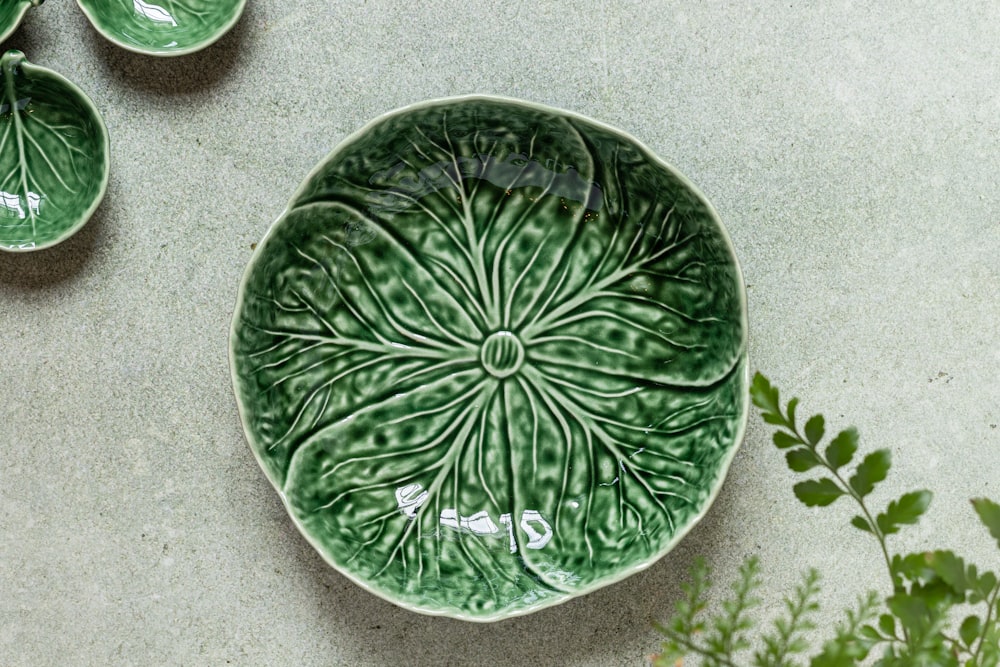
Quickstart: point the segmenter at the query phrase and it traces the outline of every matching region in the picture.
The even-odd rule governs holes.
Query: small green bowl
[[[180,56],[198,51],[214,43],[231,29],[242,15],[247,0],[116,0],[77,0],[78,4],[98,32],[114,44],[137,53],[158,56]]]
[[[52,70],[29,63],[21,51],[9,50],[0,59],[0,79],[3,87],[0,99],[0,250],[18,252],[37,250],[55,245],[77,232],[89,219],[103,198],[107,188],[109,167],[109,138],[103,119],[91,100],[76,86]]]
[[[19,26],[29,8],[42,4],[45,0],[4,0],[0,5],[0,42],[5,41]]]

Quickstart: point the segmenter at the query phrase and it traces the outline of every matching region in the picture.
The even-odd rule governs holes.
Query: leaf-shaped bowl
[[[0,101],[0,187],[0,250],[13,251],[37,250],[57,244],[78,231],[89,219],[103,198],[108,184],[109,160],[109,138],[103,119],[93,103],[79,88],[54,71],[28,62],[20,51],[9,50],[0,59],[3,92]]]
[[[42,4],[45,0],[4,0],[0,5],[0,43],[6,40],[19,26],[29,8]]]
[[[189,54],[208,47],[228,32],[240,18],[246,5],[246,0],[77,0],[78,4],[98,32],[112,43],[133,52],[157,56],[177,56]]]
[[[690,182],[632,137],[572,113],[507,99],[469,97],[435,101],[392,112],[349,137],[311,173],[259,246],[243,277],[231,331],[231,366],[238,405],[249,444],[301,532],[331,565],[376,594],[414,611],[485,622],[531,612],[622,579],[661,558],[701,518],[716,495],[743,434],[747,410],[746,296],[734,250],[714,210]]]

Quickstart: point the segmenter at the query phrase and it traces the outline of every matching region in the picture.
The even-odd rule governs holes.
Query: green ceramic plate
[[[28,62],[22,52],[10,50],[0,58],[3,86],[0,112],[0,250],[25,251],[49,247],[71,236],[86,223],[104,196],[108,184],[109,138],[102,117],[90,99],[78,88],[59,74]]]
[[[29,8],[40,5],[45,0],[0,0],[0,42],[5,41],[19,26]]]
[[[178,56],[198,51],[212,44],[229,31],[242,15],[247,0],[127,0],[76,0],[96,29],[108,40],[130,51],[157,56]]]
[[[649,565],[669,551],[704,513],[719,489],[743,433],[747,408],[746,311],[741,273],[726,233],[708,202],[686,179],[626,134],[576,115],[512,100],[474,97],[430,102],[393,112],[352,135],[312,172],[258,248],[243,278],[231,334],[231,364],[238,403],[249,444],[300,530],[329,563],[353,580],[392,602],[419,612],[485,622],[532,612],[621,579]]]

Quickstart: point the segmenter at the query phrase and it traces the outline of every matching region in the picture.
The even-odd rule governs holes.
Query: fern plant
[[[852,427],[827,438],[824,416],[817,414],[800,423],[797,397],[782,406],[778,389],[758,372],[751,385],[751,398],[765,422],[775,427],[773,440],[792,472],[809,476],[793,486],[794,495],[808,507],[826,507],[845,497],[857,510],[850,525],[872,536],[890,581],[892,593],[883,598],[872,592],[861,598],[817,651],[806,638],[817,627],[819,574],[809,569],[792,595],[785,599],[783,612],[768,629],[757,630],[751,610],[758,604],[759,564],[755,557],[746,561],[719,613],[708,616],[705,610],[711,581],[705,562],[697,560],[670,621],[656,627],[665,637],[661,654],[653,657],[653,667],[678,667],[688,661],[708,667],[751,665],[758,667],[851,667],[869,659],[877,667],[1000,667],[1000,579],[991,571],[982,571],[949,550],[902,554],[893,552],[888,537],[921,520],[933,497],[928,490],[909,491],[876,512],[867,499],[877,485],[886,479],[891,466],[890,451],[881,448],[859,458],[859,433]],[[984,497],[970,501],[977,515],[1000,547],[1000,505]]]

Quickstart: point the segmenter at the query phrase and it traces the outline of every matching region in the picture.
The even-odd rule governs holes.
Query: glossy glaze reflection
[[[85,224],[104,196],[108,179],[108,135],[100,114],[86,95],[65,78],[50,70],[29,63],[21,52],[10,50],[0,59],[3,87],[0,107],[0,250],[23,251],[42,249],[64,240]]]
[[[477,97],[440,101],[401,110],[375,122],[343,144],[310,175],[259,247],[245,275],[233,323],[231,357],[236,392],[249,443],[299,528],[333,566],[377,594],[415,611],[485,621],[527,613],[611,583],[650,564],[670,549],[709,506],[741,439],[746,416],[746,329],[743,285],[733,250],[711,207],[687,181],[627,135],[578,116],[510,100]]]
[[[192,53],[211,45],[232,28],[241,16],[247,0],[78,0],[79,5],[97,30],[107,39],[128,50],[155,56],[174,56]]]

